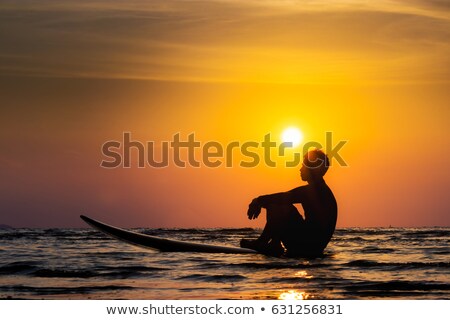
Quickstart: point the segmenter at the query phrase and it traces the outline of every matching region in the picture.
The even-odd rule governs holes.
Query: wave
[[[373,246],[368,246],[361,249],[361,253],[371,253],[369,254],[376,253],[390,253],[395,252],[395,249],[389,248],[381,248]]]
[[[317,263],[311,264],[307,263],[293,264],[292,262],[286,263],[275,263],[277,262],[269,263],[261,263],[245,262],[247,263],[242,263],[228,264],[224,265],[225,268],[229,267],[230,268],[237,268],[260,269],[264,269],[268,270],[277,269],[301,269],[322,268],[326,268],[334,266],[326,263]]]
[[[8,229],[6,230],[0,230],[0,240],[10,240],[25,239],[29,241],[34,241],[45,240],[49,238],[56,238],[59,240],[80,240],[87,241],[85,240],[111,239],[107,236],[94,230],[56,229]]]
[[[44,278],[92,278],[96,277],[119,278],[141,277],[144,276],[148,277],[154,275],[159,272],[168,270],[167,268],[161,267],[137,266],[104,266],[96,267],[91,270],[85,269],[62,269],[42,268],[38,263],[31,261],[19,261],[0,266],[0,275],[25,275]]]
[[[399,232],[399,230],[403,230],[404,229],[384,228],[345,228],[341,229],[337,229],[335,232],[336,235],[352,235],[356,234],[369,235],[393,234],[395,234]]]
[[[161,277],[163,272],[170,269],[162,267],[136,266],[108,267],[98,267],[94,269],[97,273],[96,277],[102,277],[115,279],[138,278],[150,278]]]
[[[30,293],[36,295],[43,295],[66,294],[84,294],[103,291],[130,290],[136,289],[135,287],[129,286],[108,285],[102,286],[90,286],[68,287],[39,287],[29,286],[17,285],[15,286],[0,286],[0,291],[6,292],[23,293]]]
[[[352,237],[346,236],[336,237],[334,236],[332,240],[333,243],[346,244],[350,244],[354,245],[355,244],[360,244],[365,242],[374,243],[380,243],[384,241],[386,239],[379,237],[371,238],[360,236],[350,236]]]
[[[247,279],[247,277],[240,275],[214,274],[216,275],[198,274],[191,274],[193,275],[183,276],[176,279],[179,280],[191,280],[209,282],[235,282],[242,281]]]
[[[446,227],[437,227],[435,228],[348,228],[336,229],[335,235],[350,235],[354,234],[371,235],[390,235],[392,234],[397,235],[401,235],[413,237],[418,236],[435,236],[450,237],[450,229]]]
[[[344,289],[350,291],[380,291],[384,292],[395,291],[450,291],[450,285],[443,283],[428,282],[426,283],[422,282],[410,281],[389,281],[385,282],[379,281],[362,281],[364,282],[354,283],[351,285],[343,286]]]
[[[428,229],[422,230],[418,229],[420,230],[408,231],[404,232],[402,236],[413,237],[423,238],[432,237],[450,237],[450,230],[446,229]]]
[[[44,269],[40,269],[31,273],[32,275],[36,277],[51,278],[90,278],[98,276],[99,275],[95,273],[90,271],[80,271],[64,270]]]
[[[125,267],[123,268],[102,268],[96,268],[95,271],[83,270],[70,270],[48,269],[40,269],[35,271],[30,274],[36,277],[51,278],[103,278],[120,279],[148,277],[153,277],[158,274],[156,273],[167,269],[159,268],[150,268],[146,267],[142,268]]]
[[[449,255],[450,253],[450,249],[447,247],[442,248],[436,247],[433,247],[429,248],[423,248],[427,253],[437,255]]]
[[[352,267],[373,268],[378,268],[394,270],[418,269],[441,268],[448,269],[450,266],[450,262],[407,262],[403,263],[389,262],[380,262],[369,260],[356,260],[343,264],[346,266]]]
[[[38,264],[36,262],[32,261],[17,261],[19,262],[14,262],[10,263],[0,266],[0,275],[21,274],[25,274],[30,273],[34,271],[38,268]]]

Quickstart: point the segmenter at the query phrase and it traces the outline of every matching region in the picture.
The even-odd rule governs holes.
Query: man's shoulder
[[[288,192],[297,193],[312,192],[317,190],[318,189],[329,189],[328,185],[324,182],[325,183],[315,184],[308,184],[295,188]]]
[[[300,186],[293,189],[288,192],[291,193],[295,194],[307,192],[310,188],[310,186],[308,185],[302,185],[304,186]]]

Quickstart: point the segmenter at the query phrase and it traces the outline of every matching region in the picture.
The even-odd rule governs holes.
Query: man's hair
[[[322,150],[318,149],[313,149],[315,150],[308,151],[304,158],[303,164],[308,168],[315,174],[317,174],[321,176],[324,176],[327,171],[329,167],[329,160],[327,156]]]

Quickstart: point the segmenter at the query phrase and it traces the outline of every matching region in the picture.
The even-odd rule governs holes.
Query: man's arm
[[[263,208],[267,208],[268,206],[275,205],[284,205],[293,203],[292,200],[292,195],[290,191],[286,192],[283,192],[266,195],[260,196],[256,199],[257,203]]]
[[[287,192],[276,193],[267,195],[260,196],[256,198],[250,203],[248,211],[248,215],[249,219],[256,219],[259,215],[262,208],[266,208],[272,205],[286,205],[295,203],[299,203],[303,202],[304,196],[304,187],[299,187],[294,189]]]

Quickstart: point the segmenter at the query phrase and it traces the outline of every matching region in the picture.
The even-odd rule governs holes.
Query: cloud
[[[399,3],[404,4],[412,4],[416,5],[420,7],[423,7],[435,10],[440,10],[445,9],[449,10],[450,8],[450,2],[446,0],[413,0],[411,1],[399,1]]]
[[[3,45],[0,50],[0,73],[33,76],[149,79],[167,80],[308,82],[323,81],[357,81],[363,79],[370,81],[449,81],[448,67],[450,22],[442,15],[445,8],[441,1],[407,3],[386,1],[368,5],[357,1],[316,2],[304,1],[280,3],[271,1],[242,3],[237,1],[155,1],[149,2],[135,1],[125,2],[113,1],[79,2],[75,1],[35,3],[31,1],[18,6],[9,1],[0,8],[0,36]]]

